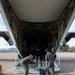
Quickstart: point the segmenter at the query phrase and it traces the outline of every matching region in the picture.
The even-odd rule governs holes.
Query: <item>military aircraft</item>
[[[65,30],[64,34],[61,39],[59,45],[56,51],[56,54],[58,52],[60,53],[60,46],[65,45],[66,42],[69,41],[69,40],[71,37],[75,36],[75,34],[74,33],[68,33],[68,31],[72,23],[72,21],[74,20],[75,17],[75,8],[71,18],[67,26],[66,30]],[[16,46],[19,55],[21,55],[22,56],[19,50],[19,48],[17,47],[17,44],[14,37],[14,35],[13,35],[12,31],[8,21],[5,12],[4,12],[3,8],[0,2],[0,12],[3,18],[3,19],[7,28],[11,39],[12,39],[12,43],[11,42],[9,43],[14,44]],[[57,63],[55,62],[55,71],[59,71],[61,67],[61,66],[60,66],[61,64],[60,64],[60,55],[57,55],[57,60],[59,61]],[[35,61],[39,63],[38,65],[37,68],[45,68],[45,65],[43,64],[44,66],[42,67],[40,66],[40,61],[39,60],[41,60],[39,59],[38,61],[34,60]],[[3,36],[8,41],[6,38],[9,38],[4,32],[1,36]],[[22,70],[21,68],[18,67],[19,68],[19,70],[21,69]],[[48,41],[44,39],[45,41]],[[42,63],[45,63],[42,61]],[[38,49],[38,51],[40,50]],[[68,33],[68,36],[67,33]],[[71,36],[71,35],[73,35]],[[3,35],[4,35],[4,36]],[[67,36],[66,35],[67,35]],[[69,37],[70,36],[70,37]],[[30,39],[30,38],[29,38]],[[33,41],[33,40],[32,40]]]

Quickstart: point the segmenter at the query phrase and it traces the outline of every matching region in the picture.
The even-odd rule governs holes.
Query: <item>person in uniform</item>
[[[28,75],[29,68],[28,67],[29,62],[30,63],[35,64],[35,62],[33,60],[33,56],[30,54],[31,55],[25,57],[25,59],[24,57],[20,63],[22,67],[23,67],[25,71],[25,75]]]
[[[53,53],[50,52],[48,48],[46,50],[45,48],[46,55],[45,55],[46,67],[46,75],[55,75],[54,68],[54,58],[53,60],[54,56]],[[50,67],[50,72],[49,70]]]

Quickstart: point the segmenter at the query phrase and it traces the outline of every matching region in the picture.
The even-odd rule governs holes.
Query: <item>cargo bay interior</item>
[[[49,5],[50,2],[46,2],[45,0],[44,1],[43,3],[41,1],[37,1],[31,2],[33,1],[29,1],[28,0],[27,5],[25,1],[24,2],[16,1],[18,0],[14,1],[9,0],[7,1],[8,0],[3,0],[2,3],[2,5],[3,7],[7,18],[12,31],[18,47],[20,52],[23,57],[25,56],[25,54],[29,55],[31,53],[35,54],[35,52],[32,51],[36,48],[35,47],[36,45],[38,49],[37,50],[38,55],[42,55],[39,53],[45,54],[44,50],[46,50],[44,49],[48,47],[51,48],[53,46],[57,47],[64,31],[67,26],[68,23],[75,6],[74,3],[75,3],[74,0],[70,1],[71,0],[63,1],[59,1],[59,0],[56,2],[51,1],[52,4],[51,5],[56,4],[53,6],[51,6],[55,8],[54,9],[58,8],[59,10],[60,11],[55,10],[54,11],[52,7],[51,9],[50,3]],[[19,4],[21,8],[18,7]],[[37,6],[36,8],[36,4],[38,4]],[[44,5],[47,4],[47,6]],[[30,6],[27,6],[28,4]],[[24,6],[25,4],[26,6]],[[34,6],[34,10],[33,8]],[[63,7],[63,11],[62,9]],[[43,5],[43,8],[42,6]],[[59,6],[60,5],[62,6]],[[46,9],[47,8],[49,9]],[[21,11],[23,12],[20,12]]]
[[[23,21],[24,25],[22,23],[23,26],[21,30],[22,40],[22,50],[25,56],[26,53],[30,54],[31,53],[34,55],[39,55],[37,56],[41,55],[45,55],[45,49],[47,48],[51,48],[52,46],[52,42],[56,40],[57,38],[57,32],[56,31],[58,30],[55,30],[59,28],[53,29],[50,27],[49,26],[50,23],[34,23],[26,22],[28,23],[24,22]]]

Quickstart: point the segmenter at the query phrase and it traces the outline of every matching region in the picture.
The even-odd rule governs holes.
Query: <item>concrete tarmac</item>
[[[24,72],[19,71],[17,70],[16,69],[14,65],[17,63],[18,63],[18,59],[17,54],[19,53],[15,52],[0,52],[0,65],[2,65],[2,75],[24,75]],[[59,56],[61,57],[57,59],[60,59],[61,69],[60,71],[55,73],[55,75],[75,75],[75,52],[60,52],[62,53],[57,53],[58,58]],[[27,74],[30,75],[41,75],[39,74]]]

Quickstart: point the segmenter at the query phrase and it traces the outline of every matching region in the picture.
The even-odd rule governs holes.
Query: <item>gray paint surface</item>
[[[25,21],[36,22],[45,22],[57,20],[64,9],[69,2],[71,0],[8,0],[14,10],[16,14],[19,18],[20,19]]]

